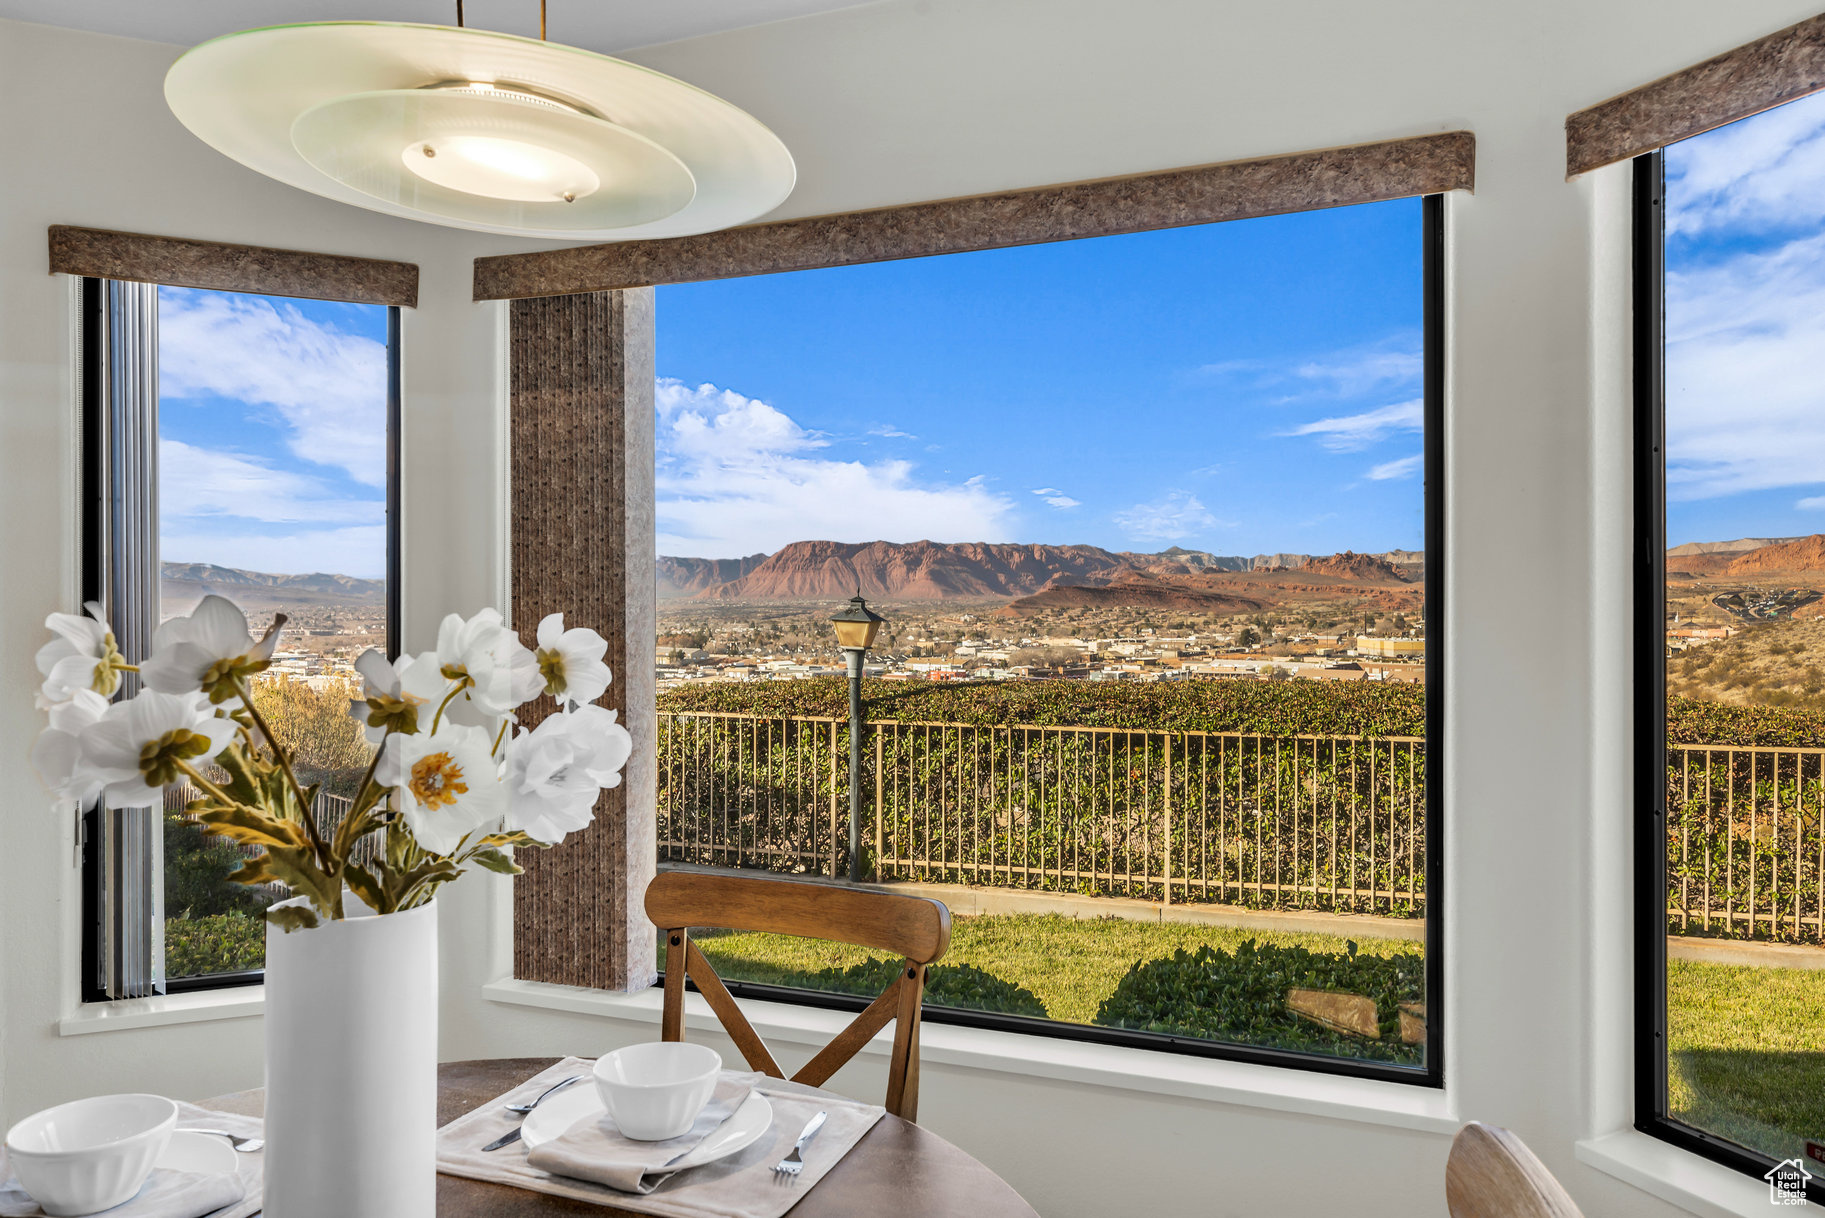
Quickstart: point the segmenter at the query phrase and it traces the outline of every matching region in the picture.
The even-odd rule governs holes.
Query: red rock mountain
[[[764,562],[768,556],[762,552],[742,558],[718,559],[661,556],[657,559],[656,580],[658,598],[667,599],[694,596],[722,586],[744,576]]]
[[[1724,569],[1727,574],[1734,576],[1755,576],[1767,573],[1786,572],[1825,572],[1825,534],[1813,535],[1753,549],[1732,561]]]
[[[1039,591],[1054,582],[1102,584],[1134,570],[1124,557],[1096,547],[1025,544],[915,542],[904,544],[877,542],[861,544],[808,541],[791,543],[735,579],[699,593],[701,597],[731,600],[827,600],[851,597],[859,586],[863,596],[885,600],[1017,597]]]
[[[1406,577],[1391,563],[1382,557],[1346,551],[1335,555],[1309,558],[1301,569],[1306,573],[1332,575],[1347,579],[1383,582],[1405,582]]]

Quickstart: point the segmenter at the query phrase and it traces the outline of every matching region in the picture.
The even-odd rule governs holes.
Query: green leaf
[[[366,904],[378,913],[394,912],[389,906],[384,883],[366,868],[359,864],[351,862],[345,867],[344,880],[352,891]]]
[[[522,870],[509,856],[497,849],[481,849],[471,855],[469,860],[486,869],[500,874],[511,875],[521,874]]]
[[[320,924],[316,911],[307,906],[286,905],[269,908],[264,915],[267,921],[281,928],[283,932],[288,934],[295,930],[317,928]]]

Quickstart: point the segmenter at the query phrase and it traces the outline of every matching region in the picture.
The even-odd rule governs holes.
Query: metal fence
[[[1422,739],[1308,736],[886,721],[870,725],[865,747],[863,850],[872,877],[1141,898],[1417,916],[1424,913],[1425,749]],[[848,724],[841,719],[667,712],[658,716],[659,856],[668,861],[830,875],[845,874],[848,845]]]
[[[1820,781],[1825,749],[1689,744],[1669,747],[1667,842],[1669,928],[1672,932],[1816,943],[1825,942],[1825,782]]]
[[[319,793],[315,799],[314,808],[326,837],[333,834],[353,805],[353,799],[328,793]],[[167,814],[183,812],[192,801],[202,797],[202,792],[187,782],[170,784],[164,790],[164,810]],[[370,833],[355,844],[350,856],[353,861],[365,864],[374,862],[384,845],[383,834]],[[207,833],[205,825],[197,824],[196,828],[205,838],[229,844],[244,857],[253,857],[261,852],[261,847],[234,842],[230,839]],[[287,885],[275,884],[254,885],[276,901],[292,895]],[[208,777],[226,779],[226,773],[214,772]]]

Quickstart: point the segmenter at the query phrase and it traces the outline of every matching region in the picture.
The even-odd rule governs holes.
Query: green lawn
[[[1252,940],[1259,949],[1300,949],[1320,955],[1325,966],[1360,973],[1371,958],[1417,958],[1422,945],[1413,941],[1364,937],[1353,942],[1361,964],[1351,964],[1350,940],[1337,936],[1132,921],[1113,918],[1079,920],[1056,915],[988,915],[954,918],[951,949],[933,974],[928,1002],[1046,1016],[1071,1023],[1098,1023],[1099,1010],[1137,963],[1164,960],[1205,946],[1232,955]],[[885,954],[845,945],[771,935],[714,932],[697,937],[701,947],[724,978],[808,988],[877,993],[888,978],[888,969],[856,969],[872,960],[885,961]],[[1377,1046],[1322,1031],[1278,1008],[1265,1020],[1257,1002],[1247,1024],[1225,1039],[1418,1063],[1418,1048]],[[1421,998],[1416,985],[1400,999]]]
[[[1669,1097],[1672,1114],[1682,1121],[1780,1158],[1803,1154],[1805,1139],[1825,1140],[1825,971],[1737,966],[1674,961],[1669,963]]]
[[[1804,1140],[1825,1138],[1825,971],[1758,968],[1674,961],[1669,966],[1670,1097],[1677,1118],[1781,1158],[1802,1152]],[[1206,946],[1232,955],[1249,939],[1263,946],[1305,949],[1331,960],[1348,957],[1343,937],[1105,919],[1075,920],[1058,916],[996,915],[956,918],[945,964],[969,970],[948,987],[934,974],[931,1001],[1047,1015],[1066,1022],[1091,1023],[1134,965]],[[712,933],[698,941],[724,977],[782,985],[870,992],[886,984],[888,970],[846,972],[885,955],[854,947],[768,935]],[[1290,1029],[1302,1032],[1286,1046],[1385,1058],[1395,1056],[1363,1042],[1326,1034],[1313,1037],[1308,1024],[1282,1016],[1265,1025],[1257,1021],[1231,1040],[1285,1044]],[[1364,937],[1355,941],[1359,957],[1394,958],[1421,951],[1418,942]]]

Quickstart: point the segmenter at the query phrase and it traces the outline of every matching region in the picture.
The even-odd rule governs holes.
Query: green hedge
[[[1424,960],[1418,953],[1383,956],[1358,955],[1353,941],[1344,953],[1313,952],[1300,946],[1261,945],[1251,938],[1229,954],[1206,945],[1191,953],[1179,948],[1172,957],[1134,964],[1096,1014],[1096,1024],[1297,1051],[1415,1064],[1423,1062],[1423,1047],[1400,1042],[1398,1003],[1424,1001]],[[1332,1032],[1288,1010],[1286,993],[1296,987],[1360,994],[1375,1000],[1381,1036],[1373,1041]]]
[[[1042,1001],[1029,989],[971,965],[939,963],[930,968],[923,1001],[931,1005],[1045,1018],[1048,1013]],[[844,968],[825,968],[809,976],[803,983],[807,988],[875,997],[897,978],[900,962],[888,959],[874,959]]]
[[[868,716],[872,721],[932,722],[992,725],[1078,726],[1295,735],[1425,736],[1425,687],[1400,683],[1222,680],[1197,680],[1157,683],[1042,681],[942,683],[874,680],[863,683]],[[803,680],[708,684],[669,691],[658,698],[659,712],[718,712],[770,716],[810,716],[848,719],[847,682],[841,677]]]
[[[165,964],[167,977],[175,978],[263,968],[264,962],[265,922],[262,917],[232,913],[194,918],[167,918],[165,932]]]
[[[1667,735],[1669,744],[1716,744],[1773,747],[1825,747],[1825,713],[1809,711],[1705,701],[1677,696],[1668,699]]]

